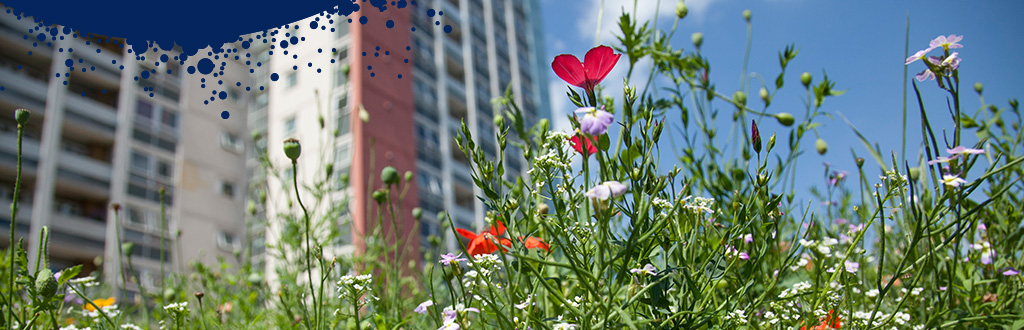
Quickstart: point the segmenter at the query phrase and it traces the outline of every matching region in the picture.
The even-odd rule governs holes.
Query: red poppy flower
[[[533,237],[527,237],[523,245],[528,249],[543,249],[546,251],[550,252],[550,248],[548,244],[539,238]],[[522,240],[522,237],[519,238]]]
[[[469,255],[489,254],[494,252],[499,248],[494,242],[495,239],[502,245],[511,246],[511,240],[500,238],[500,237],[506,230],[505,226],[499,221],[497,223],[498,227],[496,228],[492,225],[490,230],[477,234],[465,229],[457,228],[456,231],[462,236],[470,241],[467,247],[467,251]]]
[[[596,143],[596,137],[592,138],[594,139],[592,142],[591,138],[586,138],[580,139],[579,135],[575,135],[568,139],[572,144],[573,148],[579,153],[585,157],[586,157],[597,152]],[[586,153],[584,153],[584,146],[586,150]]]
[[[589,93],[592,93],[594,89],[608,74],[616,64],[622,54],[615,54],[612,48],[605,46],[600,46],[590,49],[585,56],[584,62],[580,62],[576,56],[568,54],[557,55],[552,63],[552,70],[561,78],[568,83],[575,86],[583,88]]]
[[[834,310],[830,310],[829,315],[826,319],[822,320],[820,324],[813,326],[809,329],[807,329],[807,326],[805,325],[801,327],[801,330],[818,330],[837,329],[841,328],[841,324],[838,314],[834,318],[832,315]]]

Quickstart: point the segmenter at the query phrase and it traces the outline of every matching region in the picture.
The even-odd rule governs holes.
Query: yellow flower
[[[92,305],[88,303],[84,305],[85,309],[91,312],[96,311],[96,309],[93,304],[101,308],[113,305],[115,302],[115,297],[110,297],[105,299],[97,299],[92,301]]]

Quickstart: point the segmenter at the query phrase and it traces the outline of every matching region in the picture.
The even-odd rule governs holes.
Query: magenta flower
[[[457,264],[462,261],[466,261],[468,259],[464,258],[459,258],[462,254],[461,252],[457,255],[456,255],[452,253],[448,253],[448,254],[441,255],[441,260],[440,258],[439,263],[441,263],[445,265],[445,266],[449,266],[453,262]]]
[[[593,199],[606,200],[612,197],[618,197],[625,193],[627,187],[622,183],[615,181],[607,181],[599,185],[584,193],[585,196]]]
[[[583,117],[580,121],[580,129],[583,133],[594,136],[606,134],[609,126],[614,122],[614,116],[610,113],[601,109],[599,110],[593,107],[586,107],[584,108],[579,108],[575,113],[584,113]]]
[[[1002,273],[1002,275],[1007,276],[1011,276],[1018,275],[1019,273],[1019,271],[1011,267],[1006,267],[1008,268],[1004,268],[1004,270]]]
[[[932,40],[929,44],[931,49],[941,47],[945,50],[951,49],[962,48],[963,46],[957,42],[962,41],[963,35],[959,36],[952,34],[948,36],[943,36],[941,35]]]
[[[743,260],[749,260],[749,254],[745,252],[740,252],[739,254],[739,258]]]

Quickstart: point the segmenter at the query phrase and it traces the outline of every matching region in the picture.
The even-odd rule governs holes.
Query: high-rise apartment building
[[[103,271],[108,274],[117,272],[118,240],[134,243],[132,264],[143,285],[155,285],[163,277],[160,271],[181,271],[189,261],[215,262],[219,257],[233,262],[246,234],[243,213],[248,172],[245,174],[248,94],[231,86],[216,86],[228,97],[206,104],[211,96],[203,84],[215,85],[217,80],[244,81],[248,75],[232,60],[221,79],[181,73],[193,60],[182,64],[172,52],[167,59],[152,51],[142,56],[131,53],[122,41],[55,26],[38,29],[33,19],[13,13],[0,13],[0,204],[9,205],[12,200],[17,157],[14,109],[23,108],[33,111],[23,139],[23,175],[16,234],[26,239],[26,248],[37,255],[38,233],[43,226],[49,227],[49,266],[55,270],[82,263],[86,273],[94,269],[96,257],[103,257]],[[0,241],[9,244],[10,208],[0,208]],[[165,189],[165,214],[160,216],[160,189]],[[232,120],[221,120],[221,111],[229,111]],[[120,204],[119,218],[112,210],[111,203]],[[118,276],[105,277],[113,283]],[[161,268],[161,257],[167,262]]]
[[[338,198],[349,198],[349,212],[341,222],[351,219],[351,240],[339,243],[358,250],[366,231],[374,226],[374,208],[366,201],[371,192],[381,187],[379,172],[385,165],[416,173],[412,188],[405,197],[403,213],[408,215],[415,206],[423,207],[424,215],[419,223],[401,223],[397,225],[415,246],[428,247],[426,236],[445,235],[435,214],[446,210],[459,228],[482,228],[486,207],[475,196],[482,195],[471,179],[471,164],[454,143],[463,120],[491,160],[498,158],[492,98],[502,96],[509,85],[530,124],[549,115],[543,55],[538,1],[486,0],[416,0],[403,9],[391,6],[383,12],[367,5],[349,17],[315,16],[278,30],[276,41],[299,37],[303,42],[283,48],[275,45],[275,39],[268,40],[265,52],[270,64],[265,74],[276,73],[276,78],[250,115],[250,124],[259,135],[266,136],[270,158],[277,167],[291,166],[281,151],[283,141],[292,137],[301,141],[303,153],[299,162],[299,180],[307,183],[321,173],[323,164],[332,163],[335,171],[350,172],[348,187],[339,186]],[[519,151],[509,144],[504,166],[509,179],[524,174],[526,166]],[[269,210],[268,242],[281,232],[280,225]],[[280,183],[267,182],[270,189],[287,195]],[[453,250],[456,240],[450,238],[445,249]],[[268,203],[268,208],[288,207],[282,203]],[[347,65],[352,70],[346,75],[341,68]],[[269,257],[268,272],[275,266]],[[368,115],[368,122],[360,116],[361,111]],[[420,233],[409,233],[417,227]],[[389,20],[394,26],[384,27]]]

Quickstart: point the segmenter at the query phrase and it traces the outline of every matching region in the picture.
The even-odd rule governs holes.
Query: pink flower
[[[907,58],[905,64],[908,65],[918,60],[920,60],[924,59],[926,54],[932,50],[934,49],[934,47],[931,47],[926,49],[917,52],[913,55]]]
[[[962,48],[963,46],[957,42],[962,41],[963,35],[959,36],[952,34],[948,36],[943,36],[941,35],[932,40],[929,44],[931,49],[942,47],[945,49],[951,49]]]
[[[1002,275],[1007,276],[1011,276],[1018,275],[1019,273],[1019,271],[1011,267],[1006,267],[1002,273]]]
[[[568,54],[557,55],[552,63],[552,70],[561,78],[568,83],[575,86],[583,88],[589,93],[593,93],[595,88],[609,73],[614,67],[622,54],[615,54],[612,48],[605,46],[598,46],[588,51],[583,62],[580,62],[576,56]]]
[[[947,153],[956,156],[961,155],[965,156],[969,154],[973,154],[973,155],[985,153],[985,150],[979,149],[967,148],[963,146],[958,146],[951,149],[947,149]]]
[[[444,266],[448,266],[453,262],[457,264],[462,261],[466,261],[468,259],[464,258],[459,258],[462,254],[461,252],[457,255],[456,255],[452,253],[448,253],[448,254],[441,255],[441,260],[440,258],[439,263],[446,265]]]
[[[743,240],[745,243],[749,243],[753,242],[753,239],[752,234],[748,234],[750,233],[743,235]]]
[[[634,274],[645,275],[653,275],[657,273],[657,269],[651,264],[647,264],[642,268],[635,268],[630,270],[630,272]]]
[[[606,200],[612,197],[618,197],[625,193],[627,187],[622,183],[615,181],[607,181],[599,185],[584,193],[585,196],[593,199]]]
[[[749,260],[749,254],[748,254],[745,252],[740,252],[739,254],[739,258],[743,260]]]
[[[604,111],[603,108],[599,110],[593,107],[578,108],[575,113],[584,113],[583,117],[580,121],[580,129],[583,133],[595,136],[602,135],[607,133],[608,128],[614,121],[614,117],[611,113]]]
[[[855,273],[859,270],[859,263],[850,260],[846,260],[844,264],[846,272]]]
[[[432,300],[427,300],[417,306],[414,310],[414,312],[421,314],[426,314],[427,312],[427,308],[431,306],[434,304]]]

